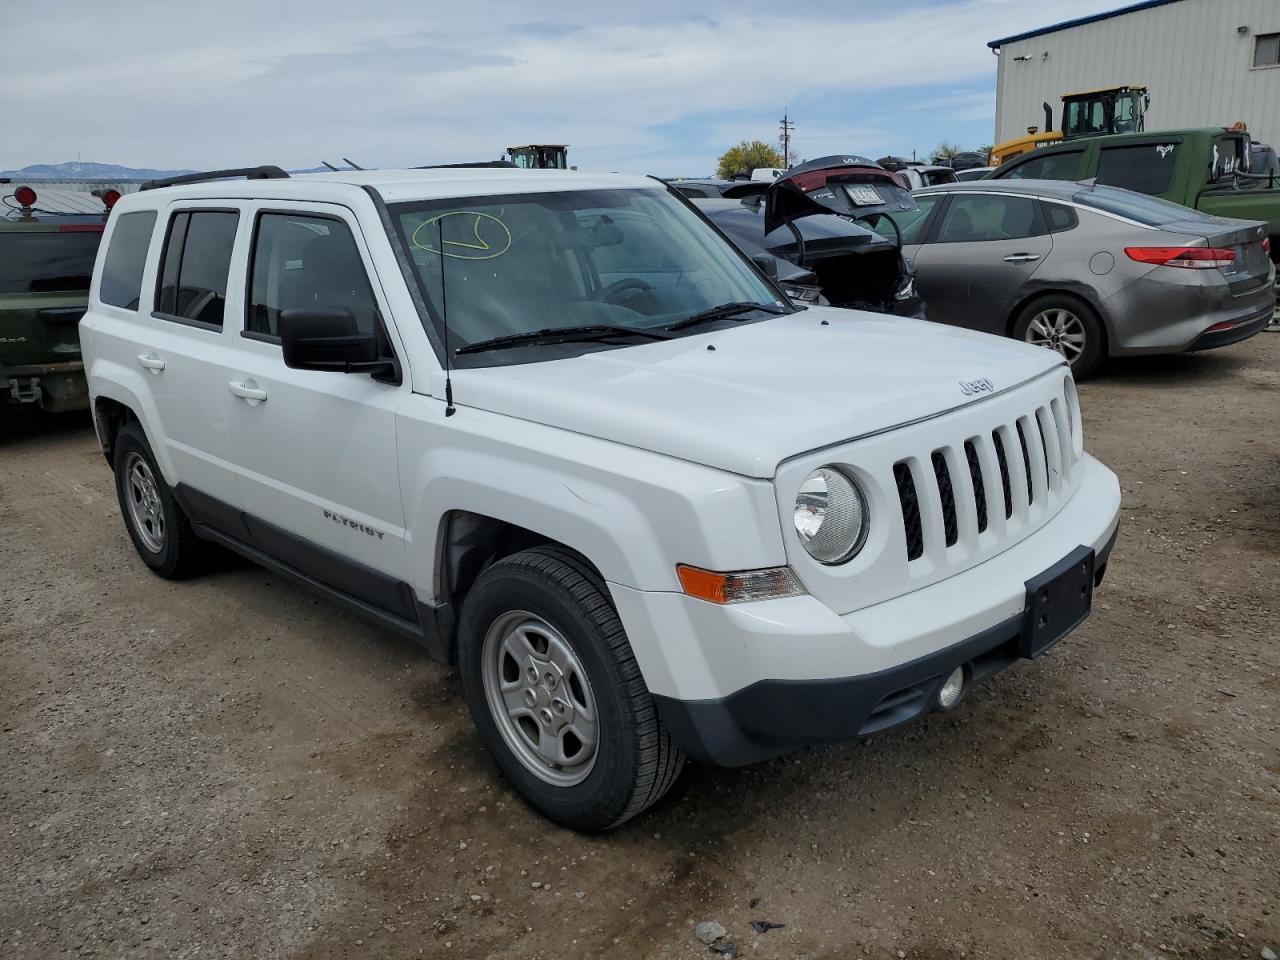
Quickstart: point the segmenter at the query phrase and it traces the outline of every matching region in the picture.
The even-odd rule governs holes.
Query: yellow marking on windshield
[[[446,211],[422,222],[415,230],[411,238],[412,245],[418,249],[456,259],[475,260],[487,260],[499,257],[511,247],[513,239],[509,229],[501,219],[490,214],[477,211]],[[471,232],[475,242],[445,239],[443,243],[444,251],[438,250],[429,243],[420,242],[419,233],[429,225],[439,231],[443,226],[443,219],[456,216],[472,216]],[[481,223],[494,222],[501,230],[501,236],[493,244],[481,237]],[[435,235],[429,235],[428,240],[435,239]]]

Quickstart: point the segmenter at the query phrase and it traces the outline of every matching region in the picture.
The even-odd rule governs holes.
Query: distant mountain
[[[49,180],[68,180],[91,179],[114,180],[152,179],[194,172],[190,170],[162,170],[146,168],[134,168],[121,165],[93,162],[69,161],[55,164],[33,164],[14,171],[0,171],[0,176],[12,179]]]
[[[69,161],[55,164],[32,164],[17,170],[0,171],[0,177],[6,177],[12,180],[146,180],[170,177],[197,172],[189,169],[173,170],[163,170],[147,168],[135,168],[114,164],[91,162]],[[288,171],[293,174],[327,172],[329,168],[318,166],[309,169]]]

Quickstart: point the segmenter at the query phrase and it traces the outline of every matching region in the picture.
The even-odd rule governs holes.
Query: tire
[[[1054,349],[1067,359],[1077,380],[1083,379],[1095,372],[1106,356],[1106,332],[1097,314],[1086,302],[1071,296],[1054,294],[1036,298],[1026,305],[1016,318],[1012,330],[1012,336],[1016,339]],[[1055,335],[1061,338],[1056,346],[1049,340]],[[1083,340],[1077,350],[1074,346],[1076,336]]]
[[[196,536],[187,517],[180,508],[157,466],[146,436],[135,421],[122,426],[115,439],[113,461],[117,494],[125,526],[139,555],[152,571],[167,579],[183,579],[199,571],[208,546]]]
[[[459,627],[459,671],[475,726],[502,772],[531,806],[556,823],[584,832],[599,832],[621,824],[659,800],[676,781],[685,758],[664,729],[601,577],[574,553],[548,546],[530,549],[497,562],[482,573],[464,601]],[[508,710],[503,691],[518,705]],[[586,743],[594,730],[594,748]]]

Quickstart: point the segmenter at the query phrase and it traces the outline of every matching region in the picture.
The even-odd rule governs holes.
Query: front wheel
[[[1024,308],[1014,323],[1013,336],[1031,344],[1055,350],[1067,360],[1076,379],[1082,379],[1095,371],[1105,357],[1105,332],[1095,312],[1083,302],[1067,296],[1051,295],[1038,298]]]
[[[494,760],[527,802],[553,821],[577,830],[595,832],[621,824],[657,801],[674,784],[685,758],[663,728],[624,631],[600,577],[576,555],[551,547],[538,547],[501,560],[482,573],[466,599],[459,627],[459,668],[471,715]]]

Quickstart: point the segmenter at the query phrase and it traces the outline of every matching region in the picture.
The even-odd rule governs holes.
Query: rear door
[[[1053,244],[1038,201],[1031,196],[982,192],[953,192],[914,257],[918,283],[930,320],[996,333],[1004,333],[1013,308],[1021,297],[1024,286],[1050,252]]]
[[[127,332],[129,341],[120,360],[137,373],[138,389],[151,394],[159,435],[150,439],[163,445],[177,476],[168,478],[200,502],[187,501],[203,518],[220,525],[233,525],[241,499],[234,461],[236,453],[226,427],[230,405],[225,398],[225,384],[233,359],[227,322],[229,267],[238,244],[246,242],[243,201],[177,202],[161,213],[158,225],[159,253],[144,278],[152,285],[138,296],[146,315],[119,329]],[[109,247],[100,296],[110,298],[109,269],[113,250]],[[123,303],[110,312],[128,310]]]
[[[388,333],[380,318],[388,311],[356,219],[347,208],[334,205],[259,201],[251,210],[251,242],[236,267],[242,293],[235,306],[236,364],[218,388],[234,407],[230,418],[247,520],[257,544],[266,552],[323,583],[411,621],[415,618],[410,595],[400,586],[410,579],[397,467],[395,412],[409,395],[409,383],[382,382],[367,374],[287,369],[277,331],[280,312],[290,309],[346,307],[364,329]],[[389,342],[390,349],[403,358],[403,350]]]

